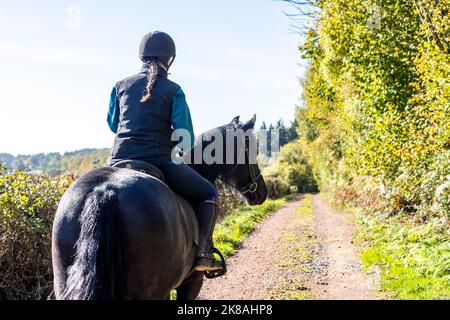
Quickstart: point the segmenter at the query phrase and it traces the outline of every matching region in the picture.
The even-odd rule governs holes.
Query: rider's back
[[[120,115],[116,138],[113,149],[111,153],[111,163],[116,163],[122,160],[129,159],[137,159],[155,163],[162,163],[170,161],[172,149],[177,143],[170,140],[173,132],[172,123],[172,111],[173,99],[177,91],[180,87],[175,83],[167,79],[167,74],[164,70],[160,70],[151,93],[151,97],[148,101],[142,102],[142,96],[146,89],[147,81],[147,68],[144,66],[143,70],[137,74],[118,82],[115,87],[117,96],[117,101],[120,111]]]

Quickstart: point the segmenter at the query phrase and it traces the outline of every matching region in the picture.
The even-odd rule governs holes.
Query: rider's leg
[[[186,164],[180,164],[168,163],[158,167],[163,171],[169,186],[177,193],[181,196],[193,201],[196,205],[196,214],[198,219],[200,238],[199,249],[197,253],[197,259],[195,267],[197,271],[214,271],[222,269],[222,264],[213,257],[212,250],[212,236],[217,217],[217,203],[218,193],[215,186]]]
[[[222,269],[222,265],[220,262],[216,261],[212,253],[213,241],[212,239],[214,227],[216,223],[218,215],[217,204],[216,200],[206,200],[199,204],[197,211],[197,215],[199,223],[200,228],[200,236],[199,245],[197,253],[197,259],[195,267],[196,271],[213,271]]]

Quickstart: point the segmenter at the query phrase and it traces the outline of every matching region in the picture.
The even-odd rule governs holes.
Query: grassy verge
[[[382,297],[386,299],[418,300],[445,299],[450,299],[450,228],[438,218],[433,218],[422,224],[415,223],[413,218],[407,215],[389,216],[383,213],[370,213],[370,210],[348,205],[344,208],[338,206],[354,215],[358,226],[357,242],[361,249],[361,260],[366,271],[375,268],[380,271],[380,288]],[[329,201],[331,198],[328,194],[326,197]]]
[[[437,220],[432,220],[424,224],[416,225],[394,218],[388,218],[381,216],[368,216],[359,212],[356,217],[360,227],[359,236],[359,241],[362,245],[361,259],[365,268],[376,266],[380,268],[381,274],[380,284],[386,298],[397,299],[450,299],[450,233],[447,227]]]
[[[313,224],[313,212],[312,195],[307,194],[302,201],[287,229],[281,241],[281,257],[277,267],[277,277],[271,291],[267,295],[267,299],[284,300],[304,300],[309,298],[307,290],[304,285],[305,279],[311,265],[312,256],[311,249],[316,242],[314,231],[312,228]]]
[[[225,257],[230,257],[235,253],[243,241],[254,229],[256,225],[272,213],[288,202],[289,197],[275,200],[267,200],[264,204],[257,206],[250,206],[246,205],[233,211],[226,215],[224,219],[216,226],[214,234],[214,242],[216,247],[223,253]]]

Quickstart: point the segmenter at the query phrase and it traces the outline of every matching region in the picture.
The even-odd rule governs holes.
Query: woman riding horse
[[[52,255],[55,295],[57,299],[169,299],[172,288],[177,290],[177,299],[186,300],[195,299],[199,293],[205,275],[215,276],[223,274],[223,264],[214,258],[212,252],[212,233],[217,216],[217,191],[214,186],[215,180],[220,179],[238,189],[247,199],[250,205],[262,204],[267,196],[267,188],[256,161],[256,152],[252,152],[251,140],[256,140],[251,132],[255,125],[256,117],[244,124],[236,117],[231,123],[205,133],[194,143],[189,110],[180,87],[167,79],[167,72],[175,56],[175,47],[170,37],[162,32],[154,32],[144,37],[141,46],[141,58],[145,63],[141,73],[119,82],[113,90],[109,119],[110,128],[117,133],[109,166],[92,170],[76,180],[63,196],[54,219],[52,239]],[[215,163],[202,160],[189,165],[172,160],[171,155],[175,142],[170,141],[173,131],[180,128],[192,133],[189,145],[194,147],[185,155],[186,159],[203,152],[214,143],[210,137],[214,136],[227,145],[232,140],[232,156],[225,154]],[[147,166],[143,165],[144,170],[134,170],[118,166],[124,162],[152,163],[164,172],[166,185],[162,180],[147,174]],[[239,131],[250,132],[250,137],[241,138],[237,135],[228,135]],[[244,143],[235,145],[235,139]],[[231,149],[223,148],[228,153]]]
[[[181,87],[167,78],[168,70],[176,57],[176,50],[174,41],[168,34],[156,31],[145,35],[141,42],[139,54],[144,64],[140,73],[118,82],[113,89],[108,117],[108,122],[111,129],[117,135],[112,149],[110,165],[130,159],[142,160],[157,166],[163,173],[168,184],[176,193],[192,202],[195,207],[200,230],[200,240],[195,267],[196,271],[215,271],[222,268],[222,263],[214,259],[211,246],[213,229],[217,218],[217,201],[218,195],[215,186],[187,165],[183,163],[175,163],[171,160],[172,150],[176,144],[171,138],[173,131],[183,129],[188,131],[190,136],[189,147],[193,146],[195,139],[190,113],[185,97]]]

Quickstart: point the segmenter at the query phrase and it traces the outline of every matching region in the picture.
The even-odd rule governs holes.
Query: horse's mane
[[[231,123],[205,131],[201,135],[197,137],[196,142],[196,148],[201,147],[202,155],[204,150],[207,146],[213,142],[209,138],[213,132],[221,131],[224,143],[226,143],[226,134],[227,130],[234,130],[243,129],[244,124],[240,122]],[[202,175],[203,177],[212,182],[216,180],[218,176],[222,175],[226,169],[230,165],[222,164],[218,164],[210,165],[202,163],[203,164],[195,164],[192,157],[193,157],[192,150],[185,156],[191,157],[191,167]]]

